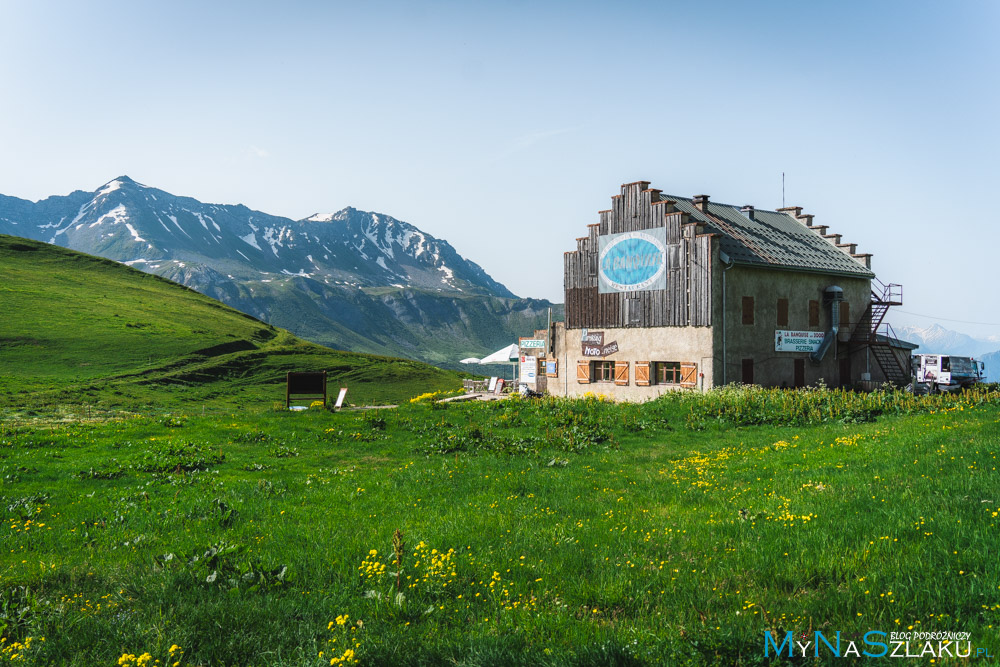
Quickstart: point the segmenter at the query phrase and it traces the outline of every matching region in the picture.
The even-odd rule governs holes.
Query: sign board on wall
[[[666,229],[661,227],[644,230],[599,236],[598,275],[599,293],[603,294],[633,291],[662,290],[666,288]]]
[[[538,358],[534,356],[530,356],[522,355],[520,358],[520,381],[530,384],[535,384],[537,379]]]
[[[818,350],[825,337],[825,332],[809,331],[799,331],[775,330],[775,351],[782,352],[814,352]]]
[[[598,332],[594,331],[585,333],[582,337],[582,355],[592,357],[601,357],[616,353],[619,349],[617,341],[604,342],[605,337],[603,332]]]
[[[520,349],[545,349],[545,339],[520,339],[519,344]]]

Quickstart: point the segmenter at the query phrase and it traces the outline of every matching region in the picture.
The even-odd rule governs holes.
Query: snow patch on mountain
[[[122,188],[123,183],[120,179],[115,179],[104,186],[95,193],[94,198],[97,198],[109,195],[109,194]]]
[[[42,225],[38,225],[38,229],[58,228],[66,218],[66,216],[62,216],[58,222],[51,222],[47,224]],[[11,224],[17,224],[17,221],[8,221],[13,223]],[[6,217],[4,220],[7,221]]]
[[[445,265],[443,264],[437,267],[439,271],[443,272],[445,275],[443,282],[447,283],[450,286],[454,287],[454,271]]]
[[[114,224],[118,224],[127,223],[129,219],[128,211],[124,205],[119,205],[101,216],[87,227],[92,228],[102,224],[106,221],[109,221]],[[133,232],[133,236],[138,235]],[[137,239],[141,240],[145,239]]]
[[[252,231],[251,233],[244,236],[240,236],[239,238],[246,243],[250,245],[258,250],[262,250],[257,241],[255,235]]]
[[[136,242],[146,242],[146,239],[142,238],[139,234],[131,224],[125,221],[125,225]]]
[[[335,218],[335,214],[331,213],[319,214],[321,213],[317,213],[305,219],[308,221],[317,222],[332,222]]]
[[[167,218],[171,220],[176,227],[189,238],[191,238],[189,234],[183,228],[179,223],[176,216],[164,212],[164,214]]]
[[[270,246],[275,257],[279,257],[278,248],[283,247],[282,238],[284,236],[285,230],[284,229],[278,230],[277,235],[275,235],[275,228],[271,227],[267,227],[264,232],[263,238]]]
[[[197,218],[205,230],[209,230],[209,226],[200,212],[192,211],[188,211]],[[188,209],[183,209],[186,210]]]

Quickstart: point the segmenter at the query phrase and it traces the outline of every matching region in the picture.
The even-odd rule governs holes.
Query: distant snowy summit
[[[511,297],[515,296],[476,264],[460,256],[451,245],[391,216],[349,208],[332,213],[318,213],[299,221],[255,211],[241,205],[206,204],[192,198],[177,196],[121,176],[90,192],[77,191],[65,196],[53,196],[35,203],[0,194],[0,232],[41,240],[119,261],[173,278],[186,264],[203,265],[231,278],[266,281],[281,276],[307,277],[331,285],[362,287],[395,286],[480,295]]]
[[[314,222],[330,222],[336,219],[337,213],[329,213],[323,214],[317,213],[304,219],[305,221]]]
[[[904,325],[894,326],[894,332],[900,338],[918,344],[920,353],[939,354],[949,354],[963,356],[978,356],[997,351],[1000,347],[1000,343],[994,340],[975,338],[966,334],[948,329],[939,324],[935,323],[925,327],[910,326]]]

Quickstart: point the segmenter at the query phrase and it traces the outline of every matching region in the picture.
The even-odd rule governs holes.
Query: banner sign
[[[598,281],[599,293],[603,294],[630,291],[663,290],[666,286],[666,229],[661,227],[644,230],[599,236],[599,257]]]
[[[601,332],[584,330],[582,335],[581,342],[585,345],[597,346],[598,347],[603,346],[604,342],[604,332]]]
[[[544,339],[520,339],[519,343],[520,349],[545,349],[545,343]]]
[[[582,352],[583,356],[596,357],[601,357],[613,354],[619,351],[619,347],[617,341],[612,341],[603,345],[597,345],[586,343],[582,343]]]
[[[775,351],[782,352],[814,352],[818,350],[826,335],[824,332],[810,331],[799,331],[775,330]]]
[[[530,384],[535,384],[537,376],[537,366],[538,357],[522,355],[520,358],[520,381]]]

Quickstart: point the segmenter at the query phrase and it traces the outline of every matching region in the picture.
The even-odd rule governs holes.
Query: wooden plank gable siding
[[[577,239],[577,250],[564,254],[564,273],[566,324],[567,328],[600,327],[708,326],[712,325],[711,290],[711,235],[701,233],[701,227],[687,220],[687,215],[674,209],[674,201],[660,199],[660,190],[648,189],[648,181],[623,185],[621,194],[612,197],[612,208],[599,212],[599,222],[588,226],[588,235]],[[636,291],[608,294],[598,294],[598,236],[649,229],[665,227],[667,244],[667,288],[659,291]]]

